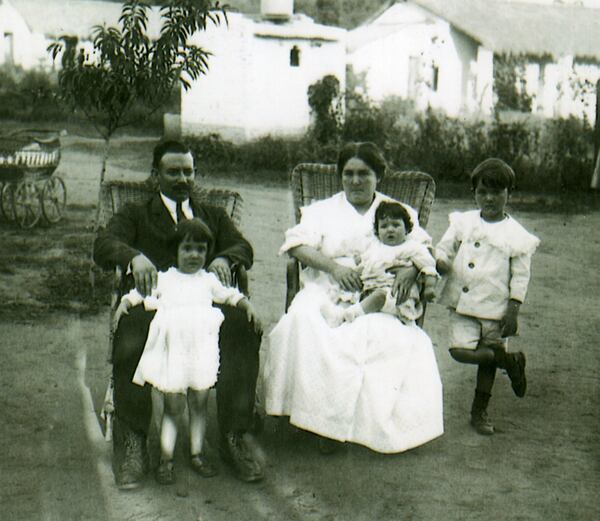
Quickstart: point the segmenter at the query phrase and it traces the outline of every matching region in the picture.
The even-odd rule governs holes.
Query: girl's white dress
[[[143,302],[147,310],[157,310],[151,323],[145,347],[133,377],[133,382],[140,385],[148,383],[163,392],[176,393],[184,393],[190,388],[196,390],[208,389],[216,383],[219,364],[219,351],[218,346],[219,330],[224,317],[220,310],[212,306],[213,302],[228,304],[234,306],[244,297],[237,289],[223,286],[214,274],[201,270],[194,274],[183,274],[174,267],[158,274],[157,286],[150,297],[143,298],[135,289],[123,297],[135,305]]]
[[[307,267],[300,275],[303,287],[269,336],[262,359],[266,413],[273,415],[287,415],[293,425],[330,438],[358,443],[384,453],[400,452],[422,444],[443,434],[442,386],[430,338],[420,328],[407,326],[391,315],[380,313],[366,315],[336,328],[330,328],[320,312],[321,303],[335,297],[337,285],[327,274]],[[349,204],[343,192],[303,208],[301,223],[288,230],[281,253],[299,245],[308,245],[316,248],[326,255],[348,265],[355,261],[351,255],[357,244],[372,239],[375,208],[387,196],[377,193],[370,209],[362,216]],[[422,228],[415,226],[409,237],[422,242],[431,240]],[[416,212],[409,208],[414,222],[418,222]]]

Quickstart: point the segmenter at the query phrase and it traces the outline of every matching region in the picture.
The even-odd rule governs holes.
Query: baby
[[[382,312],[394,315],[407,325],[413,325],[423,312],[421,298],[430,302],[435,296],[435,287],[438,277],[435,265],[435,260],[425,245],[407,237],[413,225],[409,214],[402,204],[392,201],[383,201],[376,209],[374,221],[375,237],[371,240],[364,251],[357,257],[358,269],[361,273],[363,287],[359,302],[356,294],[347,295],[343,293],[338,296],[338,302],[350,301],[355,303],[346,308],[332,303],[325,304],[321,310],[328,323],[334,327],[344,322],[350,322],[364,314]],[[400,304],[392,293],[392,288],[395,277],[393,270],[396,268],[414,266],[419,272],[417,280],[413,285],[407,299]]]

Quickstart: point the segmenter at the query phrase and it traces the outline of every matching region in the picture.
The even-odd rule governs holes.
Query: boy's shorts
[[[499,320],[482,319],[460,314],[451,309],[450,312],[450,337],[449,348],[454,348],[475,349],[479,346],[480,342],[490,347],[495,348],[507,349],[508,339],[501,336],[501,329]]]

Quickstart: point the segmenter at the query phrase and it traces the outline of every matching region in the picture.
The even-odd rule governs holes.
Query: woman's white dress
[[[271,332],[263,356],[263,381],[267,414],[289,416],[291,423],[301,428],[333,439],[358,443],[383,453],[400,452],[422,444],[443,434],[442,386],[431,342],[428,336],[417,326],[404,326],[397,318],[383,313],[369,314],[335,328],[330,328],[320,312],[321,303],[336,296],[337,286],[327,274],[307,267],[301,274],[303,289],[298,293],[289,309]],[[380,201],[388,198],[378,192],[370,209],[362,216],[349,204],[343,192],[303,208],[301,223],[288,230],[281,253],[301,244],[312,247],[348,266],[355,260],[348,254],[356,250],[356,244],[372,238],[374,213]],[[415,226],[409,237],[423,242],[431,240],[422,228]],[[418,222],[416,212],[409,208],[414,222]]]
[[[144,299],[134,290],[125,296],[134,305],[144,302],[145,308],[150,310],[156,309],[156,313],[150,325],[148,336],[143,352],[133,377],[133,382],[140,385],[147,383],[164,392],[175,393],[184,393],[190,388],[196,390],[208,389],[216,383],[219,364],[218,340],[220,327],[224,317],[220,310],[212,306],[213,302],[229,304],[235,306],[243,296],[236,288],[229,288],[222,285],[214,274],[201,270],[194,274],[183,274],[174,267],[158,274],[157,286],[150,297]]]

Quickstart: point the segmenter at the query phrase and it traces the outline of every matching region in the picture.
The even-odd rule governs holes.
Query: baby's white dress
[[[157,286],[150,297],[143,298],[135,289],[123,297],[135,305],[143,302],[147,310],[157,310],[151,323],[145,347],[133,377],[133,382],[140,385],[148,383],[161,391],[171,393],[185,393],[188,389],[201,390],[208,389],[216,383],[219,364],[219,351],[218,346],[219,330],[224,317],[222,311],[212,306],[213,302],[227,304],[234,306],[243,298],[243,294],[236,288],[223,286],[214,274],[201,270],[194,274],[183,274],[175,268],[170,268],[167,272],[159,272]]]

